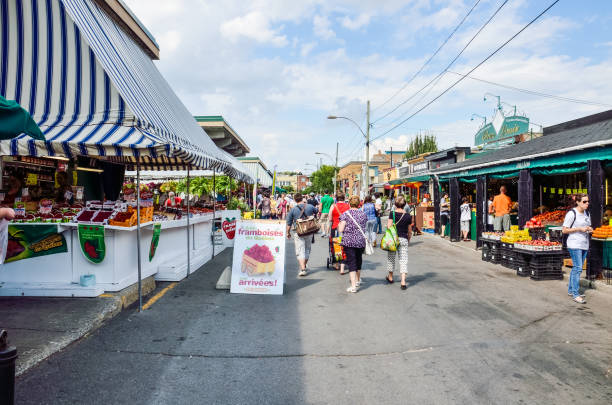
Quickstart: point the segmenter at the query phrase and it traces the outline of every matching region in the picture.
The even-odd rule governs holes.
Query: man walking
[[[329,194],[328,190],[325,190],[325,194],[321,199],[320,203],[318,207],[321,214],[319,221],[320,224],[322,224],[322,237],[327,237],[329,234],[329,226],[328,222],[329,214],[330,207],[334,204],[334,200]]]
[[[291,230],[296,220],[305,218],[316,214],[316,208],[313,206],[304,202],[302,194],[296,193],[294,196],[294,200],[296,204],[289,212],[287,219],[287,238],[291,239]],[[299,236],[296,231],[293,238],[295,245],[295,249],[300,269],[299,276],[307,276],[307,264],[310,254],[313,235]]]
[[[494,215],[494,231],[506,231],[510,230],[510,212],[512,207],[512,203],[511,198],[506,195],[507,191],[505,186],[500,186],[500,194],[495,196],[489,212],[493,211]]]
[[[383,205],[381,197],[381,193],[377,193],[376,192],[375,197],[376,223],[376,228],[375,232],[378,234],[382,234],[382,228],[381,217],[384,213],[383,212]]]

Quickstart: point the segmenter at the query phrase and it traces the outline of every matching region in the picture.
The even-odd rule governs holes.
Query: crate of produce
[[[130,227],[136,225],[136,211],[129,212],[131,211],[124,212],[120,212],[116,212],[114,216],[109,219],[109,225],[115,226]]]

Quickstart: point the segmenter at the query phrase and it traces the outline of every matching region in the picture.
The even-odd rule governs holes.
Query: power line
[[[454,83],[437,96],[411,115],[387,131],[371,140],[372,141],[381,137],[394,130],[422,111],[441,97],[470,75],[470,74],[496,54],[508,44],[536,21],[549,10],[561,0],[556,0],[520,30],[511,37],[488,56],[467,73],[463,75]]]
[[[411,78],[397,91],[380,105],[373,109],[372,108],[372,112],[382,107],[394,98],[406,88],[423,70],[432,60],[440,51],[447,43],[466,20],[481,0],[477,0],[475,4],[471,8],[468,12],[445,40],[429,58]]]
[[[462,54],[480,33],[490,22],[499,12],[505,5],[509,0],[505,0],[484,24],[468,42],[463,48],[455,57],[446,67],[446,68],[424,86],[407,99],[391,110],[379,118],[373,121],[372,124],[383,119],[391,114],[413,98],[419,93],[426,88],[446,72]]]
[[[460,73],[448,70],[448,72],[459,76],[464,76],[470,79],[481,82],[512,90],[531,95],[563,101],[581,104],[606,107],[612,107],[612,105],[608,104],[585,100],[583,100],[553,95],[541,92],[525,89],[520,88],[508,85],[498,83],[487,80],[465,75]]]

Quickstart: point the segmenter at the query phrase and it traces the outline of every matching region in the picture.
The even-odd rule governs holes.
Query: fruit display
[[[530,221],[534,221],[538,222],[542,225],[548,225],[561,223],[564,219],[566,214],[566,210],[556,210],[537,215],[533,217]]]
[[[249,275],[260,274],[266,274],[270,275],[274,273],[275,261],[273,256],[268,246],[255,244],[250,248],[245,250],[242,257],[241,272],[245,272]]]
[[[482,234],[481,238],[492,240],[500,240],[503,235],[504,237],[504,232],[482,232]]]
[[[536,251],[551,251],[562,250],[562,244],[559,242],[550,241],[542,240],[533,240],[529,241],[514,242],[514,248],[517,249]]]
[[[604,225],[595,229],[593,232],[592,237],[596,239],[612,239],[612,226],[608,225]]]
[[[542,227],[542,221],[536,217],[532,217],[531,219],[526,222],[524,227],[527,228],[537,228]]]
[[[522,230],[511,229],[510,231],[506,231],[504,235],[500,240],[505,243],[514,243],[522,241],[530,241],[531,239],[528,229]]]
[[[90,222],[94,216],[97,212],[97,211],[85,209],[76,217],[77,222]]]
[[[130,227],[136,224],[136,212],[134,211],[123,212],[119,211],[121,212],[116,212],[114,216],[109,219],[108,223],[113,226],[117,226]]]

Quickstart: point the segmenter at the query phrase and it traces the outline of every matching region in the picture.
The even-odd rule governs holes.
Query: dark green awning
[[[0,96],[0,139],[4,140],[13,138],[24,133],[38,140],[45,140],[44,136],[38,126],[27,111],[14,101],[10,101]]]

